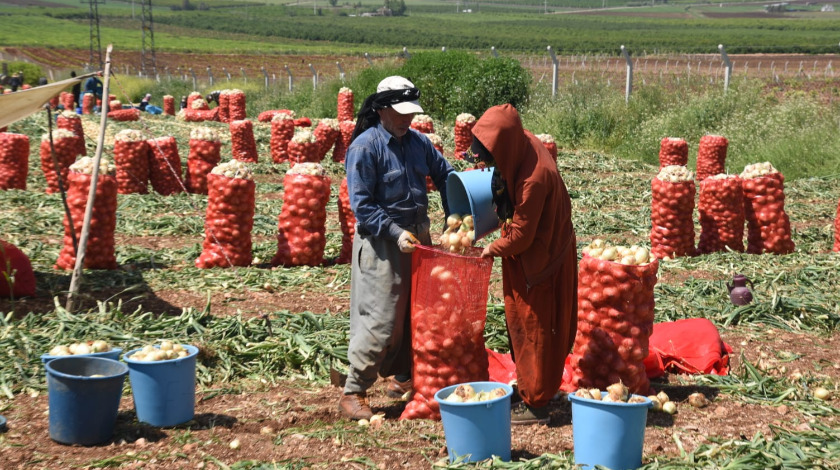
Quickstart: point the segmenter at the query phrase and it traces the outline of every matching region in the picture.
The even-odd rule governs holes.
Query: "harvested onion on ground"
[[[103,340],[95,340],[93,341],[86,341],[75,343],[68,345],[59,345],[52,348],[48,354],[52,356],[56,356],[79,355],[97,353],[106,352],[112,349],[109,343]]]
[[[174,344],[170,341],[162,341],[158,348],[148,344],[127,358],[137,361],[145,361],[149,362],[169,360],[185,357],[190,353],[180,344]]]
[[[646,265],[651,261],[650,252],[647,248],[635,245],[628,247],[621,245],[613,245],[601,239],[594,239],[588,246],[583,248],[583,253],[595,258],[610,261],[612,261],[627,265]]]
[[[467,215],[463,216],[453,213],[446,220],[447,227],[440,237],[440,244],[452,253],[462,254],[465,248],[472,246],[475,240],[474,221],[472,215]]]

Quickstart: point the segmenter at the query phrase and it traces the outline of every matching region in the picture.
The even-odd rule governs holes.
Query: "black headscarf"
[[[378,124],[379,120],[378,110],[384,109],[398,103],[418,100],[420,96],[420,91],[416,88],[408,88],[399,90],[388,90],[372,94],[367,97],[363,103],[357,115],[357,123],[351,138],[350,142],[354,141],[358,136],[366,130]]]

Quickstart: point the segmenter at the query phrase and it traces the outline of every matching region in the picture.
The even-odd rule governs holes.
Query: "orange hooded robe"
[[[507,104],[489,108],[476,123],[472,133],[489,151],[494,158],[496,167],[504,180],[514,209],[512,220],[504,226],[501,237],[487,247],[490,253],[501,258],[506,321],[515,363],[519,392],[526,404],[536,407],[544,406],[556,393],[561,385],[565,359],[569,353],[576,333],[577,319],[577,256],[575,235],[571,220],[571,201],[564,183],[550,154],[534,135],[523,128],[518,112],[513,106]]]

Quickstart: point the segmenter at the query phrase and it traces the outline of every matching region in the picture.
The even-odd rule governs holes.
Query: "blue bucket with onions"
[[[496,213],[493,199],[492,186],[491,182],[494,168],[489,168],[449,173],[447,180],[447,202],[450,213],[456,213],[462,215],[471,214],[473,218],[476,241],[491,233],[499,228],[499,219]]]

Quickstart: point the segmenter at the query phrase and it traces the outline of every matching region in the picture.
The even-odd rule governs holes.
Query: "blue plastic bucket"
[[[578,397],[571,394],[567,396],[571,402],[575,464],[581,466],[584,470],[593,468],[598,465],[615,470],[635,469],[641,466],[647,411],[653,404],[647,397],[643,403],[604,402]],[[602,396],[608,394],[602,391]]]
[[[492,197],[491,182],[494,168],[492,168],[450,173],[447,179],[447,202],[450,213],[471,214],[474,221],[476,241],[499,228],[499,220],[496,213]]]
[[[110,359],[118,361],[123,350],[120,348],[112,348],[111,350],[103,352],[94,353],[78,355],[66,356],[56,356],[44,353],[40,356],[42,363],[45,364],[50,361],[57,358],[68,357],[96,357]]]
[[[129,358],[140,349],[131,350],[123,356],[128,368],[137,419],[156,427],[165,427],[174,426],[189,421],[194,417],[195,399],[196,356],[199,349],[190,345],[183,345],[189,354],[182,358],[160,361],[137,361]]]
[[[459,459],[466,462],[475,462],[487,459],[495,455],[505,461],[509,461],[511,456],[511,420],[510,416],[512,389],[509,385],[497,382],[469,382],[476,392],[490,391],[496,388],[503,388],[506,392],[505,396],[486,401],[469,403],[456,403],[445,400],[459,385],[448,386],[438,391],[434,397],[439,405],[448,453],[450,462]]]
[[[64,356],[50,361],[46,363],[49,404],[49,434],[52,439],[62,444],[93,445],[108,441],[113,436],[125,376],[128,372],[127,365],[114,360],[97,357]]]

